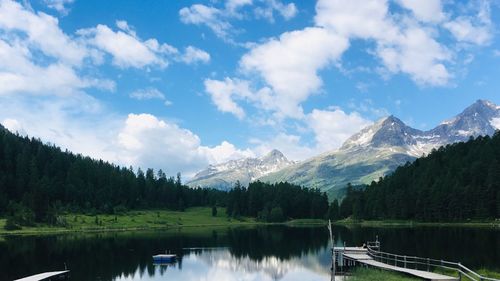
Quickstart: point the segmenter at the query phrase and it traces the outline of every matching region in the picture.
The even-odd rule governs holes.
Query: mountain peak
[[[481,106],[488,107],[494,109],[498,109],[499,107],[497,105],[490,101],[481,99],[478,99],[472,106],[476,105],[477,106]]]
[[[280,151],[276,149],[272,149],[272,150],[263,156],[263,158],[273,157],[274,158],[280,157],[284,157],[284,154]]]

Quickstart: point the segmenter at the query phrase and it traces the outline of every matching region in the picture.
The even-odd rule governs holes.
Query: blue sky
[[[500,49],[497,26],[500,19],[499,1],[397,0],[346,1],[334,0],[302,1],[280,0],[144,1],[48,0],[19,1],[0,0],[0,122],[10,130],[36,137],[76,152],[128,166],[161,168],[171,175],[179,171],[188,177],[205,166],[241,157],[259,156],[276,147],[291,159],[301,160],[339,147],[349,136],[382,117],[393,114],[415,128],[426,130],[453,116],[478,99],[487,99],[500,105]]]

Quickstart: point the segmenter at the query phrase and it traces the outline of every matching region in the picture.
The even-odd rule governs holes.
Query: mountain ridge
[[[325,152],[300,162],[284,165],[279,169],[265,173],[256,179],[269,183],[285,181],[327,191],[335,197],[340,194],[347,183],[358,184],[365,184],[377,179],[389,173],[399,166],[427,154],[433,149],[444,145],[467,140],[471,137],[476,137],[480,135],[492,135],[500,126],[500,106],[486,100],[478,100],[455,116],[442,122],[434,128],[424,131],[410,127],[398,118],[392,115],[383,118],[366,127],[346,140],[339,149]],[[216,182],[216,176],[212,174],[212,181]]]
[[[269,153],[257,158],[250,157],[237,159],[214,165],[210,165],[205,169],[197,173],[187,184],[192,187],[211,187],[223,190],[230,189],[238,181],[244,186],[248,185],[248,183],[268,174],[279,170],[294,163],[286,158],[281,151],[274,149],[269,152]]]

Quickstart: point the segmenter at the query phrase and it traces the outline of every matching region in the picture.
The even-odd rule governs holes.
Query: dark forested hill
[[[238,184],[232,192],[226,192],[213,189],[191,188],[182,184],[179,173],[176,178],[167,176],[162,170],[156,172],[151,169],[134,171],[130,168],[124,168],[102,161],[64,151],[57,147],[44,144],[40,140],[16,135],[0,126],[0,217],[7,217],[17,225],[30,225],[36,222],[57,223],[59,212],[101,212],[110,213],[132,209],[143,209],[162,208],[178,210],[194,206],[227,206],[228,215],[237,217],[242,216],[253,216],[268,221],[280,221],[290,218],[324,218],[328,209],[327,195],[315,189],[309,189],[285,183],[269,184],[258,182],[250,184],[249,188],[242,187]]]
[[[346,217],[352,215],[357,218],[368,219],[413,219],[427,221],[462,221],[470,219],[500,218],[500,133],[496,132],[493,137],[486,136],[459,143],[445,146],[433,151],[426,157],[420,158],[411,164],[407,164],[396,169],[394,173],[385,177],[377,182],[373,182],[364,189],[348,188],[347,195],[340,207],[341,216]]]
[[[139,169],[136,173],[130,168],[124,168],[102,161],[64,151],[57,147],[44,144],[39,140],[16,135],[1,127],[0,132],[0,215],[15,215],[26,224],[32,221],[42,221],[49,222],[54,219],[58,210],[110,212],[117,208],[122,209],[153,208],[167,208],[177,210],[192,206],[209,205],[224,199],[226,195],[222,192],[208,189],[193,189],[181,184],[180,174],[175,178],[169,177],[161,170],[155,173],[152,169],[148,169],[145,173]]]

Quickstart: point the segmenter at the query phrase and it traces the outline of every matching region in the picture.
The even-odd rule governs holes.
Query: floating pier
[[[381,251],[381,245],[377,238],[375,242],[368,242],[361,247],[346,247],[344,242],[344,247],[332,247],[332,263],[331,267],[332,273],[331,280],[335,280],[335,277],[338,273],[343,274],[350,268],[357,266],[362,266],[369,267],[406,274],[426,280],[435,281],[459,281],[463,280],[480,281],[500,281],[500,280],[483,276],[473,271],[459,263],[433,259],[394,254]],[[440,269],[446,272],[455,272],[459,277],[450,276],[433,272],[436,269]],[[331,223],[329,223],[328,227],[330,234],[331,244],[334,245],[334,239],[332,234]]]
[[[377,242],[368,242],[366,247],[334,247],[332,250],[333,254],[332,259],[332,271],[335,276],[337,268],[341,272],[352,267],[361,266],[376,268],[383,270],[392,271],[414,276],[425,280],[436,281],[459,281],[463,280],[482,281],[500,281],[499,279],[489,278],[481,275],[471,270],[459,263],[433,259],[410,256],[398,255],[380,251],[380,243],[377,238]],[[457,273],[458,277],[450,276],[433,272],[434,269],[441,269]]]
[[[59,280],[63,279],[67,277],[69,273],[69,270],[65,270],[63,271],[47,272],[34,275],[19,279],[13,280],[16,281],[48,281]]]

